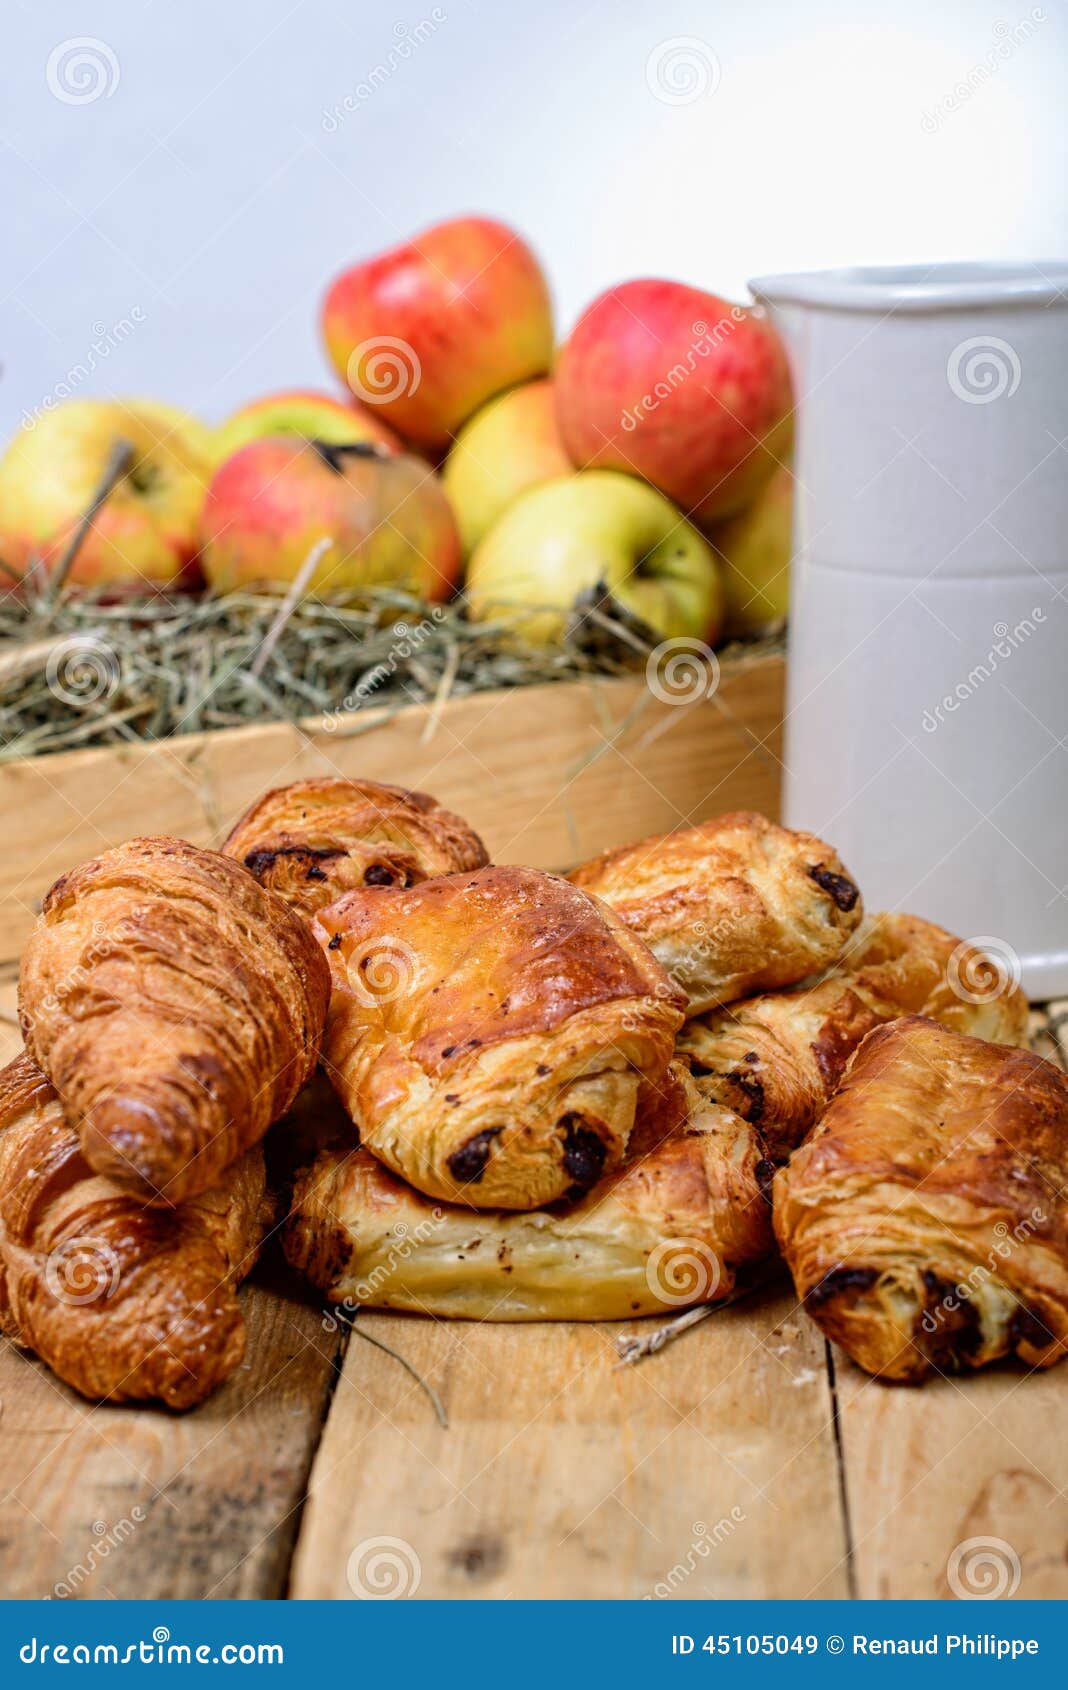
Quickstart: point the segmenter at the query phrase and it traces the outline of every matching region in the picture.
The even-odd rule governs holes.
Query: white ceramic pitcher
[[[1059,262],[860,269],[754,279],[751,290],[770,310],[791,351],[798,405],[797,484],[789,648],[784,819],[830,837],[863,887],[868,906],[913,910],[981,943],[1002,978],[1020,974],[1032,999],[1068,993],[1068,264]],[[995,977],[972,984],[978,994],[1003,989]]]

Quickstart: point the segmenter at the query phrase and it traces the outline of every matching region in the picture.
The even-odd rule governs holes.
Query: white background
[[[553,279],[561,333],[601,287],[633,273],[674,275],[737,297],[757,272],[835,263],[1000,255],[1045,258],[1068,255],[1068,19],[1064,3],[898,0],[877,7],[827,0],[733,4],[623,0],[476,0],[295,4],[288,0],[97,0],[97,4],[8,0],[3,58],[4,266],[0,351],[5,432],[47,395],[72,384],[81,392],[149,393],[217,417],[266,389],[331,381],[318,341],[317,307],[327,281],[345,264],[448,214],[483,209],[518,224],[539,249]],[[106,44],[109,94],[70,104],[50,90],[46,66],[58,44],[86,35]],[[672,105],[656,78],[674,37],[697,82],[697,97]],[[431,26],[407,57],[397,50],[422,19]],[[347,96],[357,109],[329,119]],[[95,370],[82,374],[96,339]]]

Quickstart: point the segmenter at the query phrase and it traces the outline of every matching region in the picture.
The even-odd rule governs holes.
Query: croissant
[[[310,917],[346,891],[366,886],[409,886],[434,876],[481,868],[489,860],[483,843],[464,821],[426,794],[389,785],[339,778],[305,780],[268,792],[241,817],[224,843],[222,851],[243,862],[259,881]]]
[[[774,1177],[774,1224],[779,1243],[808,1312],[861,1367],[888,1380],[917,1381],[933,1370],[976,1368],[1014,1352],[1029,1366],[1049,1366],[1065,1354],[1068,1336],[1068,1075],[1032,1053],[969,1038],[923,1018],[907,1017],[878,1028],[867,1036],[813,1135]]]
[[[479,1207],[531,1209],[587,1189],[621,1161],[645,1088],[664,1079],[684,1001],[649,952],[611,912],[560,878],[529,869],[500,867],[426,881],[410,889],[376,888],[347,894],[319,914],[313,927],[330,960],[334,986],[323,1052],[326,1069],[369,1150],[419,1190],[431,1196]]]
[[[687,993],[691,1015],[751,993],[794,983],[833,964],[862,917],[860,893],[832,848],[810,834],[787,830],[754,813],[737,812],[680,831],[612,850],[572,871],[569,880],[608,902]]]
[[[957,1030],[1005,1044],[1024,1045],[1027,1041],[1027,1000],[1018,987],[972,991],[963,982],[980,982],[984,965],[982,954],[932,923],[907,915],[884,913],[864,921],[835,970],[814,985],[750,998],[687,1020],[678,1037],[678,1050],[687,1057],[704,1093],[758,1125],[773,1161],[782,1161],[803,1139],[825,1108],[854,1049],[868,1032],[885,1021],[909,1014],[925,1015]]]
[[[0,1326],[12,1340],[37,1352],[59,1377],[87,1397],[118,1402],[156,1399],[173,1408],[185,1408],[202,1400],[239,1365],[245,1346],[245,1326],[234,1288],[254,1263],[268,1216],[262,1149],[257,1146],[231,1165],[218,1186],[175,1209],[148,1208],[88,1167],[53,1089],[25,1053],[0,1072]]]
[[[731,1295],[739,1268],[765,1257],[774,1247],[765,1185],[771,1173],[754,1129],[736,1115],[706,1101],[690,1086],[683,1124],[651,1143],[573,1204],[517,1214],[436,1203],[397,1178],[365,1148],[357,1149],[338,1132],[298,1176],[282,1242],[288,1257],[332,1303],[417,1311],[437,1316],[498,1321],[547,1320],[611,1320],[664,1313]]]
[[[135,839],[72,871],[51,887],[22,959],[19,1013],[29,1053],[55,1086],[91,1167],[145,1202],[178,1203],[204,1190],[285,1111],[316,1063],[329,991],[329,971],[305,923],[231,858],[172,839]]]

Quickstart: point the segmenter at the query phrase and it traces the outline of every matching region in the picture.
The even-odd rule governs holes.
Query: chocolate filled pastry
[[[815,984],[744,999],[686,1021],[677,1042],[705,1094],[757,1124],[773,1160],[782,1161],[801,1142],[825,1108],[854,1049],[872,1028],[903,1015],[920,1014],[954,1029],[1003,1044],[1026,1045],[1028,1006],[1023,992],[1011,984],[982,987],[986,966],[982,953],[931,923],[912,916],[886,913],[867,918],[850,942],[839,965]]]
[[[489,860],[483,843],[461,818],[444,809],[429,795],[379,783],[338,778],[316,778],[273,789],[252,806],[233,828],[221,849],[244,863],[259,881],[309,917],[347,891],[367,886],[411,886],[431,877],[480,868]]]
[[[1068,1075],[1029,1052],[960,1035],[924,1018],[907,1017],[876,1029],[864,1040],[818,1127],[774,1179],[774,1227],[800,1296],[814,1319],[862,1368],[887,1380],[918,1381],[929,1372],[972,1369],[1014,1353],[1028,1366],[1048,1366],[1063,1357],[1068,1340]]]
[[[766,1180],[771,1171],[755,1131],[739,1117],[705,1100],[690,1086],[683,1121],[652,1130],[644,1146],[575,1203],[524,1213],[479,1210],[438,1202],[421,1195],[339,1132],[296,1180],[291,1214],[282,1237],[288,1257],[333,1304],[412,1310],[438,1316],[495,1321],[550,1320],[613,1320],[672,1312],[730,1296],[739,1269],[766,1256],[773,1248]]]
[[[833,849],[812,835],[783,829],[757,814],[738,811],[690,828],[609,851],[572,871],[569,880],[608,902],[687,993],[691,1015],[754,992],[794,984],[834,963],[863,915],[860,893]]]
[[[21,962],[19,1008],[28,1051],[56,1089],[90,1166],[145,1202],[178,1203],[207,1189],[287,1108],[316,1064],[329,994],[329,971],[306,923],[230,858],[171,838],[131,840],[63,876],[49,891]]]
[[[147,1208],[87,1164],[53,1088],[25,1054],[0,1071],[0,1327],[14,1342],[34,1350],[60,1378],[87,1397],[115,1402],[156,1400],[181,1409],[203,1400],[239,1365],[245,1349],[245,1326],[234,1288],[255,1262],[268,1215],[262,1150],[258,1145],[230,1166],[216,1187],[174,1209]]]
[[[369,1151],[418,1189],[433,1197],[480,1207],[531,1209],[587,1190],[621,1161],[646,1090],[663,1082],[685,1001],[649,952],[608,909],[556,876],[518,867],[499,867],[427,881],[410,889],[375,888],[347,894],[318,915],[314,929],[330,961],[333,985],[324,1052],[325,1067]]]

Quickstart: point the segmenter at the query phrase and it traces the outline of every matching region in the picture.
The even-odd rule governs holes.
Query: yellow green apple
[[[387,425],[355,400],[342,401],[329,394],[310,390],[290,390],[264,396],[239,409],[216,430],[212,454],[212,462],[219,465],[250,441],[269,436],[293,435],[306,439],[319,439],[334,445],[364,441],[379,445],[389,452],[401,451],[400,440]]]
[[[214,458],[214,430],[192,413],[164,402],[138,396],[118,398],[115,403],[140,415],[153,427],[159,440],[166,441],[175,435],[203,461],[211,463]]]
[[[780,466],[749,508],[711,530],[711,538],[722,564],[727,600],[727,631],[732,635],[755,634],[786,615],[788,607],[793,495],[793,476],[788,466]]]
[[[442,472],[444,485],[452,503],[466,554],[470,555],[503,511],[526,489],[571,472],[572,467],[557,428],[552,380],[545,378],[515,388],[485,404],[461,430],[448,455]]]
[[[84,585],[180,586],[195,580],[200,515],[210,469],[190,437],[177,428],[162,429],[160,417],[130,401],[76,399],[44,412],[15,435],[0,463],[0,559],[20,575],[36,561],[45,572],[54,568],[100,487],[117,444],[125,440],[133,452],[129,466],[102,505],[81,544],[68,579]]]
[[[616,604],[642,621],[661,638],[689,638],[713,642],[723,624],[724,598],[719,566],[711,546],[666,497],[647,484],[617,471],[589,470],[556,479],[526,491],[504,512],[474,552],[468,567],[466,597],[472,616],[505,621],[528,639],[551,644],[563,634],[578,601],[599,600],[607,610]]]
[[[345,595],[375,585],[400,584],[434,600],[446,598],[456,585],[461,563],[460,543],[452,512],[437,476],[421,458],[406,454],[394,455],[368,443],[337,443],[273,436],[249,442],[216,470],[205,501],[202,530],[202,566],[209,583],[220,593],[261,585],[286,586],[293,582],[316,547],[328,540],[306,585],[309,593]]]

